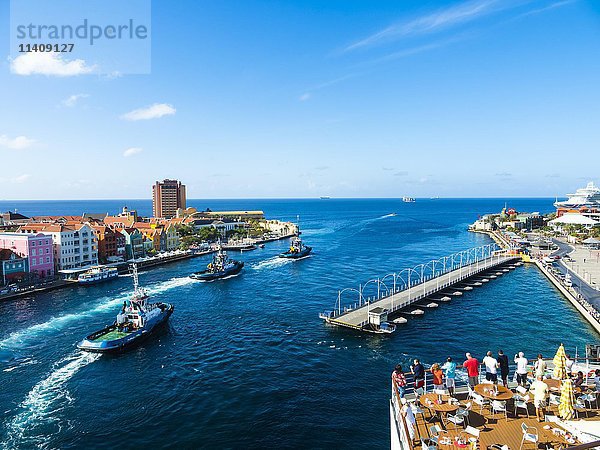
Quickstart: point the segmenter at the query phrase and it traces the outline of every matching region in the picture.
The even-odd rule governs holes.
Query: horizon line
[[[232,200],[236,201],[243,200],[398,200],[402,201],[402,197],[338,197],[328,196],[325,198],[318,197],[254,197],[232,198],[190,198],[185,201],[210,200]],[[147,201],[152,202],[152,198],[82,198],[80,199],[67,198],[63,199],[0,199],[0,202],[50,202],[73,201]],[[440,196],[436,197],[424,196],[426,197],[412,197],[420,200],[465,199],[552,199],[557,196],[496,196],[474,197],[451,196],[445,197]]]

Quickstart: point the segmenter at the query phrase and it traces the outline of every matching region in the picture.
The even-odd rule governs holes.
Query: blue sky
[[[353,1],[165,1],[152,1],[152,68],[150,74],[106,76],[90,65],[66,66],[68,59],[19,66],[9,55],[9,3],[0,1],[0,39],[7,54],[0,66],[0,199],[148,198],[153,180],[178,177],[187,185],[189,198],[313,197],[323,195],[342,197],[402,197],[561,196],[592,180],[599,182],[600,152],[600,6],[591,0]]]

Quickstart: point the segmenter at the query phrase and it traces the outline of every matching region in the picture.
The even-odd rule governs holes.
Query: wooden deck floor
[[[482,414],[479,413],[479,406],[469,413],[469,424],[480,431],[480,435],[478,449],[483,450],[494,444],[507,445],[510,450],[519,450],[521,443],[522,435],[521,424],[525,422],[527,426],[535,427],[540,435],[537,445],[529,442],[524,443],[523,450],[529,450],[567,447],[569,445],[564,438],[553,434],[551,430],[544,430],[544,426],[549,425],[553,428],[560,428],[557,424],[549,422],[541,423],[537,421],[533,404],[529,408],[530,418],[521,409],[517,418],[511,410],[513,404],[509,403],[508,419],[501,413],[492,414],[489,410],[484,409]],[[420,439],[426,439],[430,437],[430,427],[436,424],[441,425],[438,417],[431,418],[429,411],[425,410],[425,415],[416,415],[418,433],[415,437],[414,447],[421,447]],[[600,411],[593,409],[588,409],[588,417],[581,417],[585,420],[596,421],[600,428]],[[447,428],[451,435],[464,429],[460,425],[456,429],[453,423],[448,423]],[[546,411],[547,415],[556,415],[556,406]]]

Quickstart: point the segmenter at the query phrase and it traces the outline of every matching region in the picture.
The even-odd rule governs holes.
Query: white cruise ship
[[[600,190],[593,182],[589,182],[585,188],[581,188],[572,194],[567,194],[569,200],[555,202],[554,206],[558,208],[568,208],[577,209],[583,207],[591,207],[600,208]]]

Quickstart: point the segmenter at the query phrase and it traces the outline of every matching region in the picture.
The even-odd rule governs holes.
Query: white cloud
[[[89,97],[89,95],[87,94],[74,94],[65,99],[61,102],[62,105],[68,107],[75,107],[78,102],[81,99]]]
[[[27,138],[26,136],[18,136],[12,139],[5,135],[0,135],[0,146],[15,150],[22,150],[27,148],[31,146],[35,143],[34,139]]]
[[[498,4],[498,0],[474,0],[455,5],[408,21],[392,25],[346,47],[344,51],[350,51],[379,44],[408,36],[435,32],[444,28],[463,23],[470,22],[478,18],[492,13],[497,11],[502,8]]]
[[[123,152],[123,156],[126,157],[130,157],[140,153],[144,150],[143,149],[139,147],[132,147],[127,149]]]
[[[31,178],[31,175],[27,174],[23,174],[21,175],[16,177],[12,179],[13,182],[21,184],[26,182],[27,181]]]
[[[121,116],[121,119],[131,121],[146,120],[158,118],[168,115],[173,115],[176,113],[176,109],[172,105],[163,103],[156,103],[148,107],[137,109],[129,112]]]
[[[544,7],[532,10],[524,13],[515,18],[518,19],[533,15],[539,14],[543,12],[558,8],[573,3],[577,0],[562,0],[564,1],[559,1],[548,5]]]
[[[91,73],[95,70],[95,66],[88,66],[85,60],[79,59],[69,61],[62,58],[62,54],[50,52],[51,53],[29,52],[12,59],[10,64],[12,73],[25,76],[37,74],[62,77],[74,76]]]
[[[31,175],[27,174],[23,174],[15,177],[0,177],[0,183],[18,184],[22,184],[28,181],[31,177]]]
[[[312,95],[309,93],[303,93],[299,98],[299,100],[303,102],[308,100],[310,99]]]

